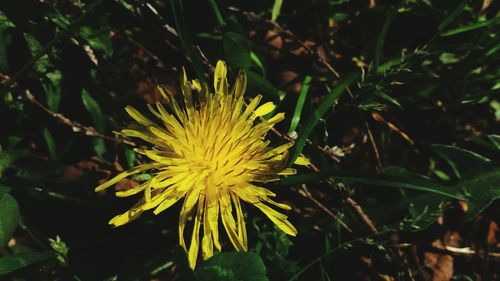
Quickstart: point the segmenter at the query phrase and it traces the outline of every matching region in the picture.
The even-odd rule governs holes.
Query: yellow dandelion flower
[[[150,110],[161,122],[154,123],[130,106],[126,107],[128,114],[138,123],[129,128],[122,130],[122,135],[138,138],[150,143],[153,147],[136,149],[137,152],[149,158],[151,162],[139,165],[132,169],[121,173],[94,190],[101,191],[129,176],[149,170],[153,177],[142,184],[125,191],[117,191],[115,196],[124,197],[143,192],[144,198],[128,211],[111,219],[109,223],[115,226],[120,226],[133,220],[146,210],[154,209],[154,214],[158,214],[184,198],[179,219],[179,243],[186,250],[191,268],[195,267],[200,246],[200,229],[202,228],[201,250],[203,259],[212,257],[214,249],[221,250],[219,235],[219,216],[233,246],[239,251],[247,251],[247,236],[245,222],[241,206],[241,200],[253,205],[259,209],[285,233],[294,236],[298,233],[295,227],[287,220],[287,216],[273,209],[270,205],[286,210],[291,209],[288,205],[276,202],[271,199],[276,193],[255,184],[279,179],[279,175],[288,175],[296,173],[294,169],[285,167],[288,151],[293,143],[286,143],[275,148],[269,147],[270,142],[264,139],[268,131],[277,123],[284,119],[284,113],[278,113],[266,121],[256,122],[257,117],[263,116],[275,110],[275,105],[271,101],[258,106],[262,96],[257,96],[246,106],[243,95],[246,87],[246,75],[244,71],[239,72],[233,88],[229,90],[226,76],[227,70],[225,63],[219,60],[216,67],[214,82],[215,94],[209,93],[207,85],[202,85],[196,80],[188,81],[184,71],[181,80],[183,104],[179,105],[172,95],[159,88],[171,110],[172,115],[160,103],[156,103],[156,109],[148,104]],[[190,244],[188,248],[184,238],[185,224],[194,214],[194,221]],[[307,159],[299,158],[296,164],[308,164]],[[197,104],[193,99],[193,88],[197,95]]]

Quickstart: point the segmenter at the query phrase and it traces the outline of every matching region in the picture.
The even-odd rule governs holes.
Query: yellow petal
[[[298,165],[302,165],[305,166],[310,165],[310,163],[309,159],[308,159],[304,157],[300,156],[295,160],[294,164]]]
[[[95,192],[98,192],[103,190],[111,186],[121,180],[131,175],[139,173],[145,170],[152,169],[159,166],[158,165],[157,163],[149,163],[147,164],[143,164],[135,167],[127,171],[125,171],[115,176],[115,177],[104,183],[95,188]]]
[[[149,119],[144,116],[134,108],[130,106],[125,107],[125,109],[130,116],[135,120],[141,124],[145,126],[155,126],[155,124],[149,120]]]
[[[287,216],[280,213],[274,210],[268,206],[262,203],[256,203],[258,204],[253,204],[262,211],[274,224],[284,232],[289,235],[294,236],[296,236],[297,232],[296,228],[287,220]]]
[[[238,237],[239,240],[243,247],[243,251],[247,251],[247,233],[246,229],[245,220],[241,206],[240,201],[237,195],[231,193],[231,197],[233,201],[236,212],[237,217]]]
[[[221,210],[220,211],[223,224],[227,234],[231,242],[237,251],[244,251],[245,247],[241,243],[238,237],[236,230],[236,224],[233,217],[232,213],[232,209],[230,196],[228,192],[224,191],[219,193],[220,195],[220,206]]]
[[[255,110],[254,114],[257,116],[262,116],[266,115],[271,112],[276,108],[275,104],[272,102],[268,102],[260,106]]]
[[[199,235],[200,225],[203,218],[204,205],[204,197],[202,194],[199,199],[197,213],[195,219],[194,224],[191,241],[188,253],[188,258],[190,266],[193,270],[195,268],[199,250]]]
[[[279,175],[283,175],[287,176],[288,175],[292,175],[296,174],[296,170],[292,168],[287,168],[283,170],[278,173]]]
[[[219,60],[216,65],[216,67],[214,77],[214,88],[216,92],[217,93],[225,96],[225,95],[229,94],[227,92],[227,87],[228,85],[226,75],[227,77],[227,69],[226,65],[224,61]]]

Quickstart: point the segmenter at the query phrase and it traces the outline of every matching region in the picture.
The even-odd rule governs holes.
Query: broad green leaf
[[[19,208],[16,200],[12,196],[7,193],[0,193],[0,249],[7,245],[8,242],[11,238],[13,233],[17,226],[18,222],[20,218]]]
[[[109,23],[107,14],[101,9],[97,9],[90,18],[81,23],[79,28],[77,32],[81,37],[85,39],[93,50],[97,50],[103,53],[105,57],[111,57],[113,53],[113,45],[111,37],[111,28]]]
[[[8,149],[10,150],[0,151],[0,178],[1,178],[3,171],[9,167],[12,163],[19,159],[28,155],[29,155],[29,150],[25,149]]]
[[[196,267],[195,274],[200,281],[267,281],[266,273],[266,269],[262,260],[257,254],[249,252],[236,252],[232,253],[220,253],[215,255]]]
[[[465,198],[460,191],[452,188],[440,185],[424,178],[409,177],[383,174],[370,174],[358,172],[326,170],[320,172],[296,175],[285,177],[279,183],[283,185],[292,185],[323,180],[331,177],[337,180],[345,181],[369,185],[407,189],[433,193],[452,198],[459,199],[463,199]]]
[[[469,206],[469,210],[465,219],[472,219],[480,213],[486,208],[495,200],[500,198],[500,166],[489,159],[476,153],[457,147],[442,145],[432,145],[433,150],[449,164],[460,181],[454,187],[461,190],[465,193],[467,202]]]
[[[0,257],[0,277],[35,264],[44,261],[55,258],[55,255],[51,252],[30,252],[26,253],[22,253],[10,255],[5,255],[7,256]]]
[[[442,158],[450,165],[457,178],[466,178],[472,176],[481,170],[490,166],[491,164],[491,160],[476,153],[460,148],[452,146],[437,144],[431,146],[432,150],[438,154]]]
[[[290,154],[289,165],[295,161],[302,151],[306,143],[307,139],[312,132],[323,116],[337,101],[344,92],[349,85],[355,80],[356,76],[353,75],[340,82],[334,89],[330,91],[325,99],[318,107],[313,113],[309,119],[304,125],[300,131],[297,139]]]
[[[250,96],[254,96],[260,94],[261,94],[269,100],[276,102],[279,102],[281,99],[277,88],[268,81],[262,76],[252,71],[247,71],[248,84],[247,85],[247,92]]]
[[[469,177],[465,180],[459,182],[456,187],[461,189],[467,192],[467,202],[469,206],[469,211],[467,212],[466,219],[471,219],[478,215],[494,201],[500,198],[500,167],[497,166],[487,170],[478,170],[474,176]]]
[[[306,98],[309,91],[311,80],[312,82],[312,77],[310,76],[306,76],[303,81],[301,90],[298,97],[296,105],[288,132],[292,132],[295,131],[299,123]]]
[[[247,69],[252,65],[251,52],[247,40],[244,35],[234,32],[226,32],[223,36],[223,46],[224,56],[228,64],[231,68],[240,69],[238,68]]]

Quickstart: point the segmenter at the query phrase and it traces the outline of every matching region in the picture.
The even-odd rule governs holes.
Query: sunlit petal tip
[[[303,166],[307,166],[311,164],[309,159],[305,158],[305,157],[300,156],[295,160],[294,164]]]
[[[254,114],[259,117],[262,116],[266,115],[273,111],[276,107],[276,105],[272,102],[268,102],[260,106],[255,110]]]

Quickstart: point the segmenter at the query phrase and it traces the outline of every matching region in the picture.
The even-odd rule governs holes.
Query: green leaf
[[[465,199],[464,195],[458,190],[448,187],[440,185],[424,178],[420,178],[382,174],[371,174],[349,171],[342,171],[324,170],[326,171],[289,176],[280,180],[279,184],[286,185],[292,185],[310,182],[314,182],[332,177],[337,180],[346,181],[368,185],[415,190],[437,194],[451,198],[460,199]]]
[[[251,52],[249,47],[248,42],[244,35],[234,32],[226,32],[223,36],[223,45],[224,57],[228,64],[231,68],[240,69],[238,68],[248,69],[252,65]]]
[[[488,136],[488,137],[495,147],[499,150],[500,150],[500,135],[496,135],[493,134],[489,135]]]
[[[0,71],[7,73],[9,72],[9,66],[8,62],[7,49],[8,45],[10,45],[11,41],[11,36],[9,32],[7,32],[8,30],[9,29],[15,26],[7,17],[5,14],[0,11]]]
[[[101,109],[99,105],[95,99],[84,89],[83,89],[81,94],[82,100],[83,103],[88,112],[90,113],[95,129],[100,132],[104,132],[105,128],[105,119]]]
[[[8,241],[11,239],[12,235],[16,228],[20,218],[19,208],[16,200],[12,196],[7,193],[0,193],[0,249],[7,245]]]
[[[438,26],[438,30],[441,32],[452,23],[455,19],[457,17],[463,12],[468,2],[467,0],[463,1],[450,13],[445,13],[449,15],[441,22],[442,23]]]
[[[312,77],[310,76],[306,76],[302,84],[301,91],[300,91],[296,106],[293,114],[290,126],[288,132],[292,132],[296,130],[297,127],[301,117],[301,115],[306,98],[309,90],[311,81],[312,81]]]
[[[249,252],[235,252],[233,253],[220,253],[215,255],[197,267],[195,271],[195,274],[200,281],[267,281],[266,273],[266,269],[262,260],[257,254]]]
[[[62,76],[60,70],[54,70],[56,71],[46,73],[45,76],[42,76],[43,82],[43,87],[46,95],[47,105],[49,109],[55,112],[58,111],[62,93],[61,86],[61,80]]]
[[[442,145],[433,145],[432,149],[450,165],[459,181],[454,187],[461,190],[466,194],[467,202],[469,206],[469,210],[465,219],[472,219],[487,208],[493,201],[500,198],[500,167],[489,159],[476,153],[457,147]]]
[[[276,20],[280,14],[281,9],[283,2],[283,0],[275,0],[272,9],[272,14],[271,19],[272,21],[276,21]]]
[[[84,89],[83,89],[81,94],[83,103],[85,107],[90,114],[95,128],[99,132],[105,132],[105,119],[101,109],[99,105],[95,99],[91,97],[89,93]],[[100,138],[94,138],[93,141],[94,145],[94,149],[101,159],[103,155],[106,151],[104,140]]]
[[[113,45],[111,37],[111,28],[108,20],[107,15],[102,9],[98,9],[93,15],[92,17],[84,21],[81,25],[77,32],[80,36],[86,40],[92,49],[100,51],[107,57],[112,56],[113,52]]]
[[[460,182],[455,186],[467,192],[467,202],[469,206],[469,210],[466,216],[466,219],[472,219],[482,212],[494,201],[500,198],[500,167],[493,167],[487,170],[477,170],[474,176],[470,177]]]
[[[278,103],[281,99],[277,88],[268,81],[262,76],[252,71],[247,71],[247,76],[248,80],[247,87],[247,91],[252,97],[258,94],[262,94],[267,99]]]
[[[394,98],[387,94],[381,90],[377,89],[374,93],[375,96],[396,106],[401,109],[403,109],[400,103]]]
[[[17,160],[26,156],[29,155],[29,150],[25,149],[8,149],[10,150],[0,151],[0,178],[2,175],[3,171],[8,168],[11,164]]]
[[[495,25],[500,23],[500,17],[495,17],[495,18],[488,20],[477,22],[473,24],[464,26],[454,29],[448,31],[442,34],[443,37],[450,36],[474,30],[492,25]]]
[[[310,118],[302,128],[299,133],[298,137],[292,150],[290,154],[289,165],[295,161],[302,151],[306,143],[308,137],[319,122],[325,113],[335,104],[342,94],[350,84],[354,81],[356,77],[355,75],[351,75],[338,84],[334,89],[330,91],[325,99],[313,113]]]
[[[12,255],[4,256],[0,258],[0,277],[24,268],[34,264],[54,258],[56,256],[51,252],[29,252],[27,253],[21,253]]]
[[[460,148],[452,146],[437,144],[433,144],[431,147],[433,151],[446,161],[451,167],[457,178],[464,178],[472,176],[479,170],[489,167],[491,164],[491,160],[476,153]]]
[[[377,39],[375,47],[375,56],[374,54],[375,60],[375,65],[377,69],[380,65],[380,61],[386,36],[390,25],[392,23],[394,16],[394,12],[391,10],[386,18],[380,33]]]
[[[56,160],[57,157],[56,146],[52,135],[48,129],[49,128],[44,128],[42,132],[44,138],[47,145],[48,150],[51,160]]]

